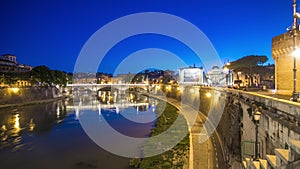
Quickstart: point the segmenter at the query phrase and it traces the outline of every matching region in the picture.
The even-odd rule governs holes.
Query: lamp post
[[[292,30],[293,46],[294,55],[293,58],[294,63],[293,70],[293,93],[292,100],[296,102],[297,100],[297,95],[298,97],[296,90],[296,81],[297,83],[296,76],[297,71],[296,66],[296,55],[295,57],[297,48],[296,45],[297,47],[296,41],[298,30],[299,25],[298,24],[298,19],[299,17],[296,10],[296,0],[293,0],[293,21]]]
[[[225,80],[225,86],[229,86],[229,75],[228,77],[229,69],[226,67],[223,68],[223,73],[225,74],[225,78],[226,82]]]
[[[259,112],[258,110],[254,113],[253,117],[255,122],[256,128],[256,133],[255,148],[255,156],[254,160],[257,161],[259,159],[258,154],[258,129],[259,121],[261,116],[261,112]]]
[[[232,85],[231,69],[229,68],[230,64],[230,62],[227,62],[223,67],[223,72],[225,73],[226,81],[226,85],[228,86]]]

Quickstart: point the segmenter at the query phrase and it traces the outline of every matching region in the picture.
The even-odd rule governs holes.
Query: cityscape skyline
[[[3,25],[9,25],[2,28],[1,34],[2,40],[0,43],[0,54],[10,53],[16,55],[21,63],[25,63],[33,66],[46,65],[53,69],[57,69],[72,72],[78,55],[84,44],[93,33],[109,22],[125,15],[141,12],[163,12],[178,16],[194,24],[205,33],[218,52],[222,62],[233,61],[247,55],[264,55],[268,56],[268,63],[274,63],[271,54],[271,42],[273,37],[285,32],[292,22],[292,1],[274,1],[270,3],[266,1],[243,1],[243,3],[237,3],[234,1],[221,1],[207,2],[191,1],[187,2],[181,1],[166,1],[162,2],[158,1],[116,1],[104,1],[98,2],[90,1],[88,4],[83,1],[76,1],[71,4],[67,1],[62,2],[46,1],[40,2],[30,1],[26,2],[16,1],[2,2],[0,9],[0,17]],[[113,73],[117,63],[121,62],[123,58],[138,49],[153,47],[160,48],[171,51],[186,58],[187,64],[201,66],[199,62],[189,58],[194,55],[183,45],[171,39],[154,35],[144,35],[130,38],[123,41],[120,46],[116,45],[116,50],[111,50],[111,56],[106,56],[104,61],[100,66],[100,71],[109,73]],[[174,67],[169,69],[177,70],[180,67]],[[235,47],[239,45],[239,49]]]
[[[2,24],[0,35],[0,150],[1,168],[39,169],[44,167],[69,169],[80,168],[93,168],[152,169],[156,168],[201,169],[262,168],[274,169],[281,168],[294,169],[300,167],[300,61],[298,48],[300,47],[300,9],[297,0],[275,1],[248,0],[244,1],[159,0],[93,0],[87,1],[27,0],[0,1],[0,19]]]

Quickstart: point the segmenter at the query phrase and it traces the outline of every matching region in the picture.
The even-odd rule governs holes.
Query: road
[[[207,118],[203,113],[199,112],[198,111],[196,119],[190,119],[195,117],[193,115],[189,115],[191,111],[188,113],[183,113],[188,123],[190,132],[190,157],[189,155],[190,160],[189,169],[227,169],[226,164],[224,158],[224,154],[220,140],[218,135],[216,131],[203,143],[200,143],[200,136],[204,134],[201,132],[203,128],[205,122]],[[174,99],[168,98],[167,101],[171,104],[178,108],[180,110],[183,108],[180,106],[185,106],[184,110],[188,110],[190,106],[186,105],[181,105],[181,103]],[[189,122],[193,122],[194,121],[193,125]],[[157,97],[160,99],[162,98]]]

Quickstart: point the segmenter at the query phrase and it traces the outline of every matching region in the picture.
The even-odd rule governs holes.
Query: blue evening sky
[[[219,54],[222,63],[235,60],[246,55],[267,55],[269,59],[268,63],[274,63],[271,54],[271,42],[273,37],[286,32],[286,28],[292,24],[292,0],[188,0],[99,0],[95,1],[87,0],[2,0],[0,3],[0,19],[1,23],[0,40],[0,54],[4,54],[8,53],[16,55],[19,63],[23,63],[33,66],[46,65],[53,69],[63,70],[69,72],[73,72],[74,66],[81,49],[90,36],[103,26],[108,23],[120,17],[135,13],[144,12],[163,12],[178,16],[192,23],[205,33]],[[126,39],[114,46],[104,59],[98,70],[112,74],[120,62],[129,55],[136,51],[146,48],[157,48],[167,50],[182,57],[188,65],[201,65],[200,61],[192,57],[193,53],[186,46],[175,40],[167,37],[147,34],[133,37]],[[171,64],[165,63],[169,69],[175,69],[179,68]],[[134,63],[127,67],[134,67]]]

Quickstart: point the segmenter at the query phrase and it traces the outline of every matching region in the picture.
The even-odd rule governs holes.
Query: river
[[[8,108],[0,109],[0,168],[3,169],[83,169],[88,168],[111,169],[128,169],[129,162],[129,158],[119,156],[111,153],[103,149],[92,141],[83,129],[80,122],[81,115],[85,112],[89,112],[92,116],[107,121],[116,130],[131,137],[148,137],[155,123],[155,120],[150,122],[139,124],[130,122],[127,118],[139,121],[143,121],[151,119],[155,117],[155,104],[159,101],[131,94],[122,99],[112,97],[113,95],[103,92],[100,100],[90,99],[83,97],[76,99],[64,100],[47,103],[24,106],[13,108]],[[78,104],[85,106],[84,110],[76,108]],[[117,103],[120,103],[120,107],[113,106]],[[143,103],[138,106],[133,105],[137,103]],[[102,133],[104,138],[106,133]]]

